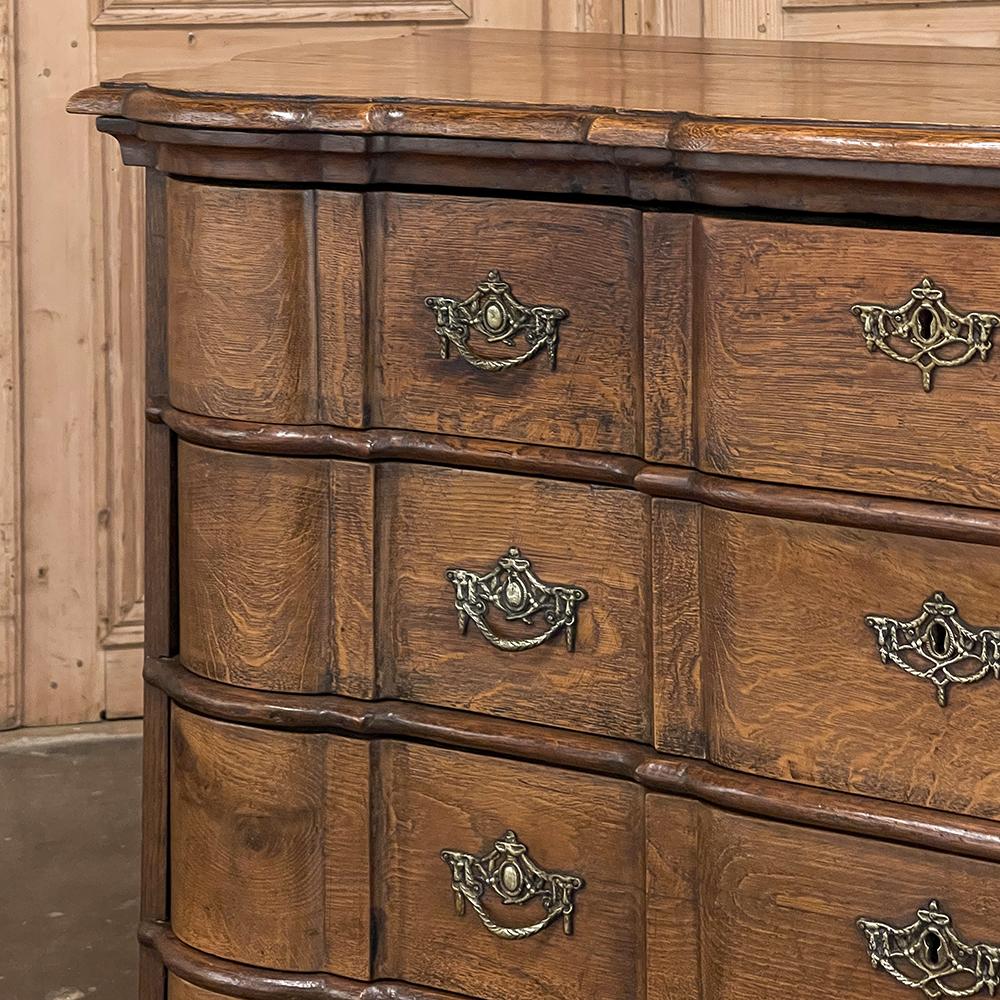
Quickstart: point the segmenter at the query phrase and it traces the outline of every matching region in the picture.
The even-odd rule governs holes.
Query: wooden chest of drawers
[[[992,996],[1000,986],[1000,548],[1000,239],[1000,117],[993,106],[1000,62],[993,54],[443,31],[354,45],[266,53],[204,73],[150,74],[74,98],[148,175],[149,340],[147,728],[142,1000],[586,1000],[742,1000]]]

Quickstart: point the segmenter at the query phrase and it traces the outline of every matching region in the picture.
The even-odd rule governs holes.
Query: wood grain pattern
[[[20,374],[21,357],[18,258],[16,247],[18,230],[15,62],[14,55],[14,1],[6,0],[0,6],[0,121],[3,125],[3,140],[0,144],[0,314],[3,318],[0,336],[0,468],[7,470],[0,488],[0,730],[15,728],[20,724],[22,684],[22,537],[21,485],[22,481]]]
[[[703,761],[655,754],[640,744],[461,712],[394,701],[364,702],[331,695],[302,695],[245,690],[207,680],[185,670],[176,660],[149,660],[144,671],[151,684],[191,710],[233,722],[285,730],[406,739],[629,780],[653,791],[693,798],[719,808],[922,847],[996,862],[1000,861],[1000,845],[994,821],[886,801],[874,808],[869,798],[740,773]]]
[[[998,889],[998,869],[990,864],[816,830],[805,830],[714,810],[700,810],[694,818],[687,803],[654,796],[647,803],[650,868],[648,944],[653,959],[650,982],[667,990],[659,995],[724,1000],[764,1000],[773,996],[776,982],[784,994],[826,1000],[894,994],[896,987],[884,971],[873,969],[855,921],[863,916],[905,927],[931,899],[938,899],[953,917],[959,934],[971,943],[996,940],[995,900]],[[687,993],[673,992],[668,963],[672,947],[689,956],[691,939],[700,941],[700,989]],[[702,923],[690,929],[687,943],[678,916],[696,908]],[[698,858],[697,875],[692,879],[691,857]]]
[[[371,608],[373,569],[374,469],[350,464],[239,456],[183,445],[179,452],[181,656],[192,670],[232,683],[277,690],[338,691],[363,697],[371,695],[373,670]]]
[[[278,0],[98,0],[99,10],[94,23],[99,26],[230,25],[338,24],[356,22],[432,21],[455,22],[467,21],[468,16],[460,4],[447,0],[323,0],[302,0],[286,4]]]
[[[650,664],[649,507],[647,499],[626,491],[499,475],[392,464],[380,470],[378,542],[380,574],[378,601],[378,657],[381,691],[384,695],[635,739],[650,738]],[[580,606],[575,651],[568,651],[563,634],[534,649],[513,653],[494,649],[471,623],[465,636],[459,631],[454,588],[444,574],[452,566],[486,574],[512,546],[518,546],[543,582],[583,587],[589,596]],[[539,618],[529,627],[508,625],[494,608],[488,618],[499,634],[515,639],[537,634],[546,627]]]
[[[994,361],[937,371],[933,392],[923,391],[918,370],[867,350],[858,319],[849,312],[854,302],[902,306],[925,276],[947,292],[950,306],[960,312],[1000,310],[1000,244],[987,237],[704,219],[700,223],[702,350],[697,392],[701,437],[698,467],[722,474],[992,507],[1000,504],[1000,467],[994,464],[998,431],[991,415],[1000,404],[1000,367]]]
[[[662,751],[701,757],[705,755],[705,718],[702,689],[701,541],[703,508],[689,503],[656,501],[652,510],[653,669],[654,743]]]
[[[985,509],[804,487],[785,486],[707,475],[689,469],[647,464],[639,459],[573,450],[383,429],[360,432],[329,427],[255,424],[219,420],[186,414],[158,401],[149,410],[150,420],[164,423],[183,440],[208,448],[278,456],[317,456],[386,461],[398,460],[530,475],[633,488],[649,496],[696,502],[722,509],[831,524],[995,545],[1000,544],[1000,513]]]
[[[674,37],[679,36],[702,37],[704,33],[704,7],[703,0],[625,0],[625,29],[630,34]]]
[[[388,836],[379,862],[384,892],[385,923],[377,963],[378,974],[475,995],[485,1000],[579,1000],[594,995],[643,996],[642,940],[643,897],[642,796],[639,790],[618,782],[525,764],[490,760],[467,754],[397,743],[386,745],[383,778]],[[533,860],[548,870],[581,874],[587,885],[578,895],[573,936],[564,936],[558,923],[540,935],[517,942],[503,941],[488,933],[470,909],[463,918],[455,913],[450,873],[438,853],[445,848],[476,854],[488,851],[507,830],[514,830],[530,850]],[[539,919],[539,906],[504,908],[498,919],[511,926]]]
[[[1000,563],[995,548],[847,529],[831,528],[704,511],[705,544],[702,570],[706,676],[712,678],[708,695],[709,757],[718,763],[776,777],[996,819],[1000,816],[1000,769],[991,710],[998,695],[995,678],[951,692],[947,709],[940,708],[933,685],[880,662],[874,634],[863,619],[871,613],[910,621],[936,591],[944,591],[971,624],[996,626]]]
[[[314,210],[312,193],[302,191],[224,188],[172,181],[168,187],[169,233],[169,366],[171,399],[183,409],[226,417],[307,422],[316,419],[317,377],[318,370],[313,263],[310,256]]]
[[[641,242],[639,214],[615,208],[542,204],[495,199],[451,198],[413,194],[381,197],[384,256],[380,272],[376,343],[376,423],[432,431],[631,453],[639,451],[641,415],[640,291],[632,271]],[[562,307],[571,315],[560,327],[557,367],[552,371],[544,352],[519,367],[500,372],[480,372],[452,352],[449,360],[442,359],[434,316],[424,303],[427,296],[470,297],[492,269],[498,270],[524,305]],[[475,347],[491,356],[511,356],[510,348],[483,350],[481,337]]]
[[[695,319],[692,312],[697,303],[693,234],[698,223],[693,216],[649,213],[643,215],[644,335],[643,379],[646,417],[644,454],[672,464],[692,466],[695,456],[695,424],[693,406],[697,373],[695,369],[693,326]]]
[[[232,726],[175,709],[172,733],[171,788],[171,911],[173,927],[180,938],[204,951],[251,965],[304,972],[322,970],[359,979],[367,977],[369,968],[368,745],[320,735],[278,733]]]

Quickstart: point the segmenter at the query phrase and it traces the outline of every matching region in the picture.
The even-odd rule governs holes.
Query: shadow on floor
[[[137,988],[137,944],[141,755],[140,723],[111,723],[94,726],[22,731],[0,735],[0,1000],[135,1000]]]

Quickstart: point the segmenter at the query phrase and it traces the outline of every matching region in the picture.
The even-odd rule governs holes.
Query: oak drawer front
[[[698,291],[697,414],[703,437],[698,444],[699,465],[708,471],[763,480],[798,483],[983,506],[1000,506],[1000,356],[988,349],[1000,329],[1000,241],[989,237],[702,219],[695,228],[695,257],[702,262]],[[924,368],[889,356],[882,348],[923,360]],[[968,356],[963,365],[936,367],[933,358],[953,361]],[[946,334],[954,343],[933,348]],[[909,341],[893,334],[906,330]]]
[[[382,897],[377,903],[384,915],[377,967],[379,976],[476,996],[484,1000],[580,1000],[592,996],[643,996],[643,794],[636,785],[529,764],[500,761],[454,751],[387,742],[381,750],[381,780],[388,807],[380,864]],[[541,898],[554,891],[560,904]]]
[[[989,983],[997,984],[1000,932],[996,901],[1000,888],[1000,869],[995,864],[851,836],[792,826],[706,808],[683,800],[653,795],[647,799],[648,918],[649,996],[671,1000],[771,1000],[774,996],[840,1000],[857,997],[922,1000],[928,996],[989,996]],[[949,971],[952,952],[964,966],[979,964],[981,975]],[[915,982],[927,978],[931,993],[899,982],[890,967]],[[908,947],[931,967],[922,970],[895,951]],[[949,950],[948,932],[975,950],[971,955]],[[957,990],[953,993],[932,992],[940,983]],[[979,980],[982,988],[974,993],[957,992],[972,987]]]
[[[292,189],[221,187],[170,180],[167,185],[167,237],[166,260],[169,394],[172,402],[181,410],[223,418],[290,424],[330,423],[358,428],[364,423],[363,200],[359,193]]]
[[[639,740],[650,739],[650,505],[648,499],[631,491],[479,472],[390,464],[379,469],[377,653],[381,691],[404,699]]]
[[[1000,748],[995,740],[1000,708],[997,651],[1000,634],[1000,548],[707,510],[703,511],[702,600],[703,669],[710,759],[723,765],[783,779],[992,818],[1000,818]]]
[[[641,217],[638,212],[616,208],[410,194],[371,195],[370,210],[377,211],[382,244],[375,324],[375,422],[384,426],[638,454],[641,438]]]
[[[276,691],[331,692],[364,698],[374,692],[372,602],[374,570],[372,549],[375,467],[352,462],[299,460],[227,453],[181,443],[178,447],[180,634],[182,660],[196,673],[239,686]]]
[[[170,793],[171,922],[180,940],[205,952],[248,965],[290,971],[327,971],[363,980],[369,973],[369,744],[321,734],[284,733],[217,722],[173,708]]]

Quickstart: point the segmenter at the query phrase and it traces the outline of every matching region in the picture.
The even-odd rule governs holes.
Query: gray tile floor
[[[139,723],[109,723],[103,725],[42,730],[24,730],[0,735],[0,1000],[136,1000],[139,820],[141,732]]]

